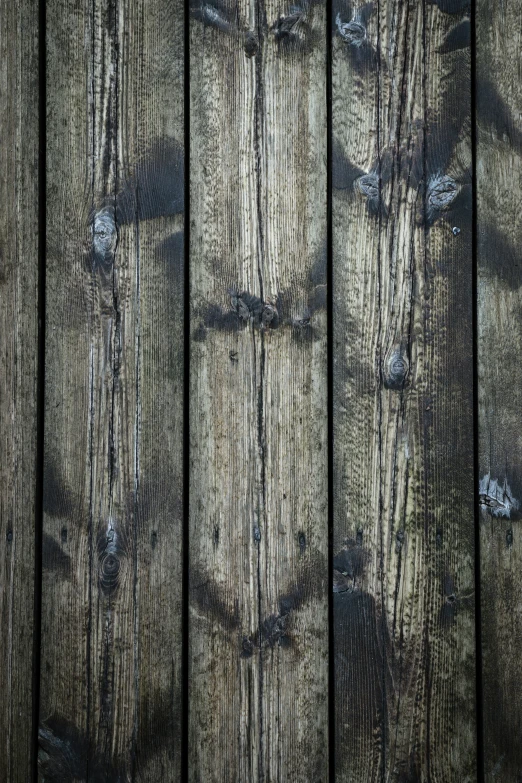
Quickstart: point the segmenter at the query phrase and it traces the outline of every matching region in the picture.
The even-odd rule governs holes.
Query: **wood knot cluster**
[[[454,201],[458,193],[458,185],[452,178],[446,175],[437,175],[430,180],[428,187],[427,197],[428,215],[431,221],[437,214],[449,208]]]
[[[95,214],[92,227],[93,237],[93,246],[96,256],[105,259],[113,254],[116,248],[117,242],[117,231],[114,214],[114,209],[110,207],[106,207]]]
[[[401,350],[397,348],[389,356],[386,363],[384,377],[384,384],[387,389],[401,390],[405,385],[409,370],[409,363],[408,359]]]
[[[117,584],[120,567],[120,561],[116,554],[112,553],[108,553],[103,556],[100,562],[100,570],[102,581],[104,585],[104,589],[113,589]]]
[[[194,17],[204,24],[226,33],[232,34],[236,27],[226,15],[223,9],[209,3],[201,3],[193,6],[191,10]]]
[[[276,307],[270,300],[264,301],[260,298],[245,291],[239,293],[232,290],[229,291],[232,308],[237,314],[240,320],[252,323],[253,325],[263,329],[276,326],[278,321],[278,312]]]
[[[305,14],[301,9],[297,8],[287,15],[281,15],[272,27],[276,39],[280,44],[293,46],[297,44],[304,43],[306,39],[308,30],[308,26],[305,20]]]
[[[342,22],[340,15],[339,13],[336,18],[336,24],[340,37],[349,44],[354,46],[359,47],[363,44],[366,38],[366,29],[360,22],[355,20],[355,19],[348,22]]]
[[[100,586],[103,592],[107,595],[112,594],[117,588],[119,583],[121,564],[121,550],[118,545],[116,531],[111,528],[106,535],[100,536],[98,543],[98,561]]]
[[[253,31],[249,31],[245,34],[243,46],[245,53],[248,57],[253,57],[257,53],[259,45],[258,39],[256,35]]]
[[[354,184],[359,193],[366,198],[368,207],[371,213],[375,214],[379,211],[380,201],[380,189],[379,178],[376,173],[370,172],[372,173],[365,174],[357,178]]]
[[[492,479],[489,473],[480,480],[479,491],[479,502],[482,509],[487,511],[493,516],[497,517],[510,518],[513,512],[519,510],[519,503],[514,497],[506,478],[501,485],[497,479]]]
[[[311,317],[307,314],[302,317],[297,317],[292,320],[292,324],[295,328],[300,329],[305,329],[310,326],[311,321]]]
[[[289,612],[282,612],[278,614],[272,614],[265,618],[261,623],[257,633],[249,637],[243,636],[241,643],[241,650],[240,654],[242,658],[250,658],[256,650],[261,650],[265,648],[272,648],[277,645],[281,647],[289,647],[292,641],[288,635],[289,616]]]
[[[333,568],[332,589],[334,593],[354,592],[361,589],[361,584],[369,557],[368,552],[362,545],[362,530],[360,536],[358,531],[356,540],[351,539],[347,540],[343,549],[336,553],[333,560]]]

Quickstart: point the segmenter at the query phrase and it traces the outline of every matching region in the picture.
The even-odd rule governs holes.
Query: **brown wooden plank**
[[[6,783],[25,783],[32,778],[34,762],[33,676],[37,653],[34,646],[35,528],[37,524],[36,489],[38,346],[38,156],[39,134],[38,96],[38,4],[32,0],[22,0],[16,3],[0,0],[0,401],[0,764],[0,780]]]
[[[522,537],[520,528],[522,491],[522,394],[518,380],[517,364],[522,344],[521,306],[522,302],[521,250],[522,236],[519,195],[521,186],[522,148],[522,89],[520,69],[522,22],[519,2],[481,1],[477,3],[477,80],[476,84],[477,136],[478,306],[479,454],[480,547],[484,733],[483,738],[485,777],[486,782],[518,783],[522,778],[522,683],[520,644],[522,637]]]
[[[190,24],[191,229],[190,556],[190,705],[189,781],[326,781],[328,772],[327,699],[327,524],[326,219],[326,24],[324,3],[307,4],[300,10],[270,0],[195,4]]]
[[[414,0],[351,4],[337,0],[332,12],[333,232],[334,622],[335,652],[336,781],[353,783],[385,780],[467,782],[476,781],[474,585],[471,198],[469,21],[464,21],[465,2],[420,3]]]
[[[41,730],[40,772],[42,780],[175,781],[180,777],[181,720],[182,448],[183,331],[183,60],[184,12],[181,0],[93,0],[54,0],[47,6],[48,178],[47,239],[47,309]]]

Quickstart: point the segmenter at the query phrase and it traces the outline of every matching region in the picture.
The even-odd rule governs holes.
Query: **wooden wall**
[[[521,220],[518,200],[522,167],[522,26],[517,0],[336,0],[283,4],[274,0],[25,0],[0,2],[0,783],[251,783],[519,783],[522,779],[522,478],[522,400],[517,368],[522,338]]]

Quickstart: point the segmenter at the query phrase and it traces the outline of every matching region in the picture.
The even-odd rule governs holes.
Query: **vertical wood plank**
[[[38,650],[34,647],[35,527],[37,523],[36,489],[38,346],[38,160],[39,138],[38,95],[38,4],[32,0],[23,0],[17,3],[0,0],[0,406],[0,695],[0,779],[6,783],[25,783],[32,778],[34,761],[33,744],[33,669]]]
[[[516,369],[522,343],[521,311],[522,299],[521,253],[522,225],[519,202],[522,158],[522,90],[520,60],[522,24],[518,2],[477,2],[477,71],[476,94],[477,120],[478,320],[479,438],[479,470],[481,602],[483,673],[484,758],[485,780],[518,783],[522,778],[522,699],[520,663],[520,641],[522,637],[521,571],[522,555],[522,537],[520,528],[522,491],[521,427],[522,395]]]
[[[47,237],[47,309],[42,658],[40,770],[42,780],[174,781],[180,778],[181,718],[182,452],[183,330],[183,134],[184,11],[181,0],[92,0],[54,0],[47,8],[48,176]]]
[[[190,781],[326,781],[328,772],[327,701],[327,447],[326,296],[326,22],[324,3],[306,3],[301,9],[268,1],[242,0],[238,3],[194,4],[190,26],[191,219],[190,568],[190,713],[189,776]]]
[[[458,782],[476,780],[474,584],[471,201],[469,18],[465,14],[467,3],[395,1],[361,4],[335,0],[332,13],[333,185],[334,558],[333,567],[335,658],[336,780],[353,783],[385,780]]]

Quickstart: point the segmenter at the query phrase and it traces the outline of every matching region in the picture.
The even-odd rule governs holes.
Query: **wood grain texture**
[[[522,395],[516,370],[522,343],[522,284],[521,265],[522,221],[520,213],[522,150],[522,92],[520,54],[522,42],[522,22],[518,2],[480,1],[477,5],[477,79],[476,83],[477,137],[478,305],[479,455],[480,548],[483,676],[484,754],[486,782],[518,783],[522,778],[522,698],[520,662],[520,643],[522,639],[521,567],[522,561],[521,501],[522,497]]]
[[[465,4],[386,0],[363,5],[336,0],[332,16],[333,353],[334,499],[334,588],[336,779],[340,783],[371,781],[470,783],[476,780],[473,468],[471,196],[469,20],[464,16]]]
[[[181,719],[182,446],[183,338],[183,136],[184,10],[179,0],[54,0],[47,5],[48,184],[47,201],[47,303],[43,588],[40,772],[41,781],[175,781],[180,779]]]
[[[34,761],[33,675],[37,652],[33,640],[34,622],[37,507],[36,503],[37,471],[38,295],[38,131],[38,4],[32,0],[23,0],[17,3],[0,0],[0,406],[0,780],[6,783],[25,783],[32,778]]]
[[[322,2],[292,9],[275,1],[203,4],[192,7],[190,26],[191,336],[190,447],[190,612],[189,781],[326,782],[328,773],[327,664],[328,652],[327,585],[327,447],[326,290],[326,19]]]

